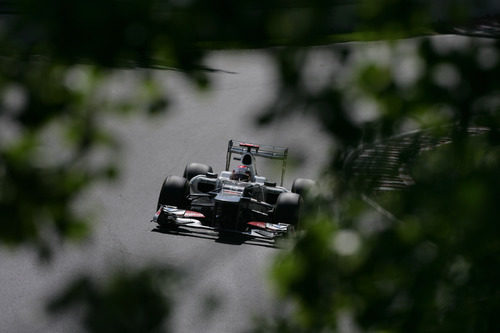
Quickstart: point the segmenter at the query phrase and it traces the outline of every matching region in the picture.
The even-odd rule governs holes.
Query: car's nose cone
[[[230,191],[226,191],[224,190],[217,194],[217,195],[215,198],[216,201],[221,201],[225,202],[236,203],[240,202],[241,198],[241,193],[227,193]]]

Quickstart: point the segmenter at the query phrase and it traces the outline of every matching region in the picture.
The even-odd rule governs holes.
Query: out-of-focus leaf
[[[54,314],[68,312],[72,309],[79,309],[83,326],[90,332],[161,332],[168,331],[168,320],[171,310],[171,293],[173,289],[175,275],[171,269],[156,267],[130,271],[118,271],[105,279],[96,279],[86,276],[81,277],[73,281],[58,295],[53,298],[48,306],[48,311]]]

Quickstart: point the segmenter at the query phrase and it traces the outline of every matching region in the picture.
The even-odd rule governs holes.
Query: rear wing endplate
[[[282,168],[281,181],[280,186],[284,186],[283,185],[284,176],[286,168],[286,163],[288,152],[288,148],[276,146],[255,144],[237,140],[229,140],[226,158],[226,166],[225,170],[229,171],[232,154],[243,155],[249,153],[254,156],[277,160],[282,160]]]

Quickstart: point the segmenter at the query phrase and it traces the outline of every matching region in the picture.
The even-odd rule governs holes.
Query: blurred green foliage
[[[320,215],[309,214],[307,232],[299,239],[291,252],[282,254],[276,263],[273,274],[282,294],[296,306],[296,311],[285,319],[272,324],[264,330],[295,332],[313,332],[327,330],[393,331],[486,332],[494,331],[499,323],[496,313],[500,305],[496,282],[500,273],[496,256],[500,248],[496,200],[499,196],[499,152],[497,139],[487,135],[468,139],[462,144],[448,144],[435,151],[425,152],[413,166],[414,185],[404,191],[390,192],[376,192],[371,195],[391,212],[390,216],[379,214],[369,201],[352,192],[337,197],[337,220]]]
[[[123,269],[115,272],[102,283],[98,283],[92,277],[82,276],[76,280],[58,295],[53,298],[48,306],[48,310],[53,313],[68,312],[77,308],[85,329],[90,332],[160,332],[169,331],[168,320],[171,310],[172,293],[175,279],[171,269],[156,267],[128,270]]]
[[[323,188],[310,202],[311,210],[305,232],[289,253],[282,254],[276,263],[273,276],[281,292],[295,307],[294,313],[256,330],[287,332],[347,331],[444,332],[491,332],[498,327],[497,312],[500,308],[500,301],[495,282],[500,273],[497,256],[500,246],[496,200],[499,196],[499,86],[496,78],[500,69],[498,41],[463,39],[457,44],[445,46],[446,40],[419,39],[414,41],[422,70],[410,80],[401,80],[394,64],[404,63],[404,55],[400,54],[401,42],[396,42],[383,46],[389,58],[386,63],[369,62],[362,64],[352,74],[357,98],[370,100],[375,106],[376,114],[367,122],[352,119],[354,108],[346,87],[332,79],[318,95],[307,96],[308,110],[316,112],[329,132],[338,137],[337,143],[344,145],[334,157],[327,173],[334,175],[336,186]],[[350,129],[345,132],[333,127],[340,122],[328,113],[345,113],[344,121]],[[408,129],[414,131],[406,136],[389,137]],[[324,214],[314,215],[315,210],[331,212],[326,219]],[[338,106],[335,111],[325,109],[325,105]],[[411,180],[405,185],[401,173]],[[318,205],[318,199],[328,204]],[[356,149],[350,148],[358,144],[363,144]]]
[[[304,332],[361,330],[408,331],[493,331],[498,324],[499,299],[496,284],[499,276],[497,211],[499,155],[498,149],[500,49],[497,40],[462,38],[419,38],[404,42],[395,39],[432,33],[435,28],[446,30],[481,14],[473,1],[445,2],[388,0],[384,1],[200,1],[120,0],[100,1],[24,0],[9,3],[13,14],[2,16],[0,30],[0,243],[13,246],[34,245],[42,257],[49,258],[54,238],[62,240],[83,237],[88,231],[88,223],[74,208],[76,200],[95,182],[116,177],[117,144],[101,122],[107,113],[141,110],[155,114],[168,108],[170,97],[159,93],[147,68],[177,68],[200,87],[210,87],[203,60],[212,49],[281,46],[265,49],[275,62],[279,80],[276,101],[258,117],[261,125],[299,111],[316,118],[335,141],[331,162],[326,168],[323,185],[306,209],[306,229],[291,251],[282,252],[272,273],[283,297],[294,303],[292,312],[255,330]],[[118,274],[107,287],[97,286],[89,276],[78,280],[50,306],[54,311],[72,304],[84,304],[84,322],[88,331],[118,330],[161,330],[170,302],[162,299],[156,271]],[[143,90],[115,100],[106,94],[106,81],[120,69],[141,67]],[[318,82],[307,71],[317,49],[304,47],[339,40],[390,40],[360,45],[347,44],[327,45],[322,48],[333,67]],[[405,174],[404,190],[383,191],[379,183],[401,178]],[[362,171],[351,168],[367,153],[371,160]],[[422,129],[434,140],[432,145],[421,144]],[[92,157],[103,148],[106,160],[96,163]],[[484,129],[481,135],[471,136],[471,127]],[[417,134],[405,137],[393,136],[410,130]]]

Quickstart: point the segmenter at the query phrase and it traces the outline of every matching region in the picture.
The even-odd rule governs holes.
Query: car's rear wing
[[[228,143],[228,146],[226,158],[226,171],[230,171],[229,170],[232,154],[244,155],[245,154],[250,153],[251,155],[270,159],[281,160],[282,162],[282,168],[281,181],[280,186],[284,185],[283,184],[284,176],[286,168],[286,163],[288,152],[288,148],[276,146],[255,144],[246,142],[247,141],[234,140],[230,139]]]

